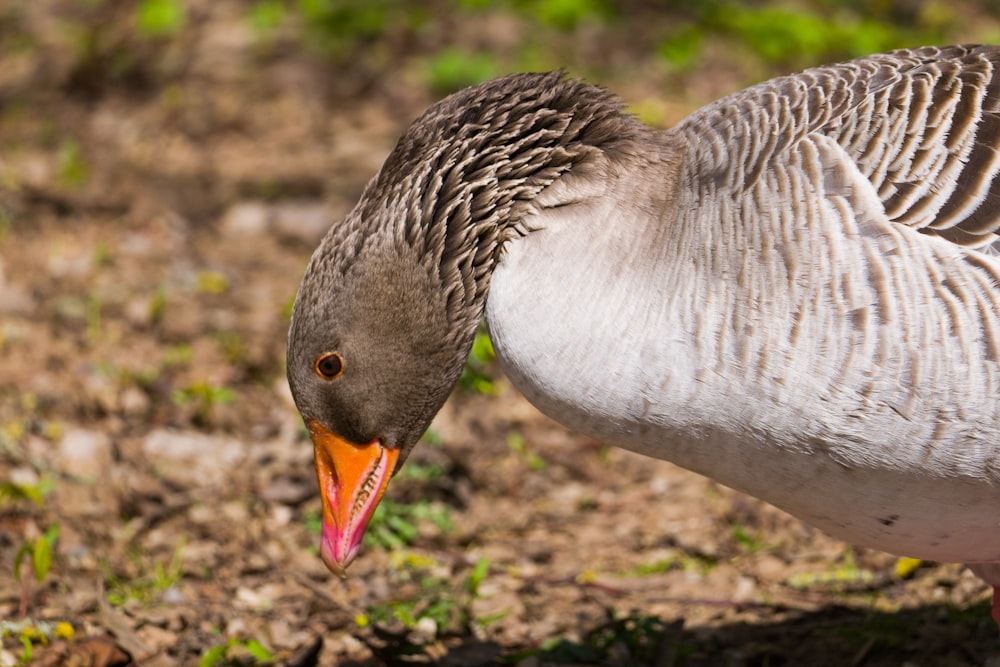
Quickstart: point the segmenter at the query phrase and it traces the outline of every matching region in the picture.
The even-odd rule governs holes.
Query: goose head
[[[404,134],[345,221],[332,227],[312,256],[295,301],[288,342],[287,371],[291,392],[312,438],[323,507],[321,556],[330,570],[340,575],[358,552],[363,532],[392,475],[399,468],[448,396],[459,377],[483,311],[491,273],[506,243],[531,232],[525,221],[534,210],[536,195],[559,179],[588,176],[588,163],[627,144],[639,122],[623,114],[620,102],[604,90],[552,73],[513,75],[458,92],[428,109]]]
[[[322,558],[331,570],[339,575],[356,554],[365,528],[392,475],[442,405],[461,367],[460,359],[466,346],[463,336],[456,336],[437,288],[414,257],[368,250],[357,256],[344,274],[336,273],[337,284],[301,291],[294,310],[288,357],[288,376],[295,400],[312,439],[323,507]]]

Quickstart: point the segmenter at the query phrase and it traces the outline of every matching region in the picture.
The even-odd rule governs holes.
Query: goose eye
[[[344,369],[344,361],[341,355],[337,352],[329,352],[318,357],[314,365],[315,372],[322,378],[326,380],[332,380],[341,375]]]

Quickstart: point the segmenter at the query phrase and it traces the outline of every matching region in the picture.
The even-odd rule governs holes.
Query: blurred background
[[[292,299],[310,253],[328,227],[342,219],[411,119],[450,91],[512,71],[561,69],[612,89],[648,124],[665,128],[715,98],[775,75],[902,46],[1000,41],[1000,3],[993,0],[820,0],[740,2],[733,0],[423,0],[1,0],[0,5],[0,637],[0,665],[376,665],[415,664],[482,665],[949,665],[1000,664],[1000,651],[984,585],[957,566],[902,560],[836,542],[767,506],[675,468],[578,437],[539,415],[502,378],[485,335],[479,337],[460,386],[390,490],[346,582],[329,575],[318,558],[319,508],[310,446],[283,379],[285,336]]]

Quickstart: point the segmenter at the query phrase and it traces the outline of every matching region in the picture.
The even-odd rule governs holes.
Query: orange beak
[[[398,449],[386,447],[378,439],[366,444],[355,444],[340,438],[316,420],[310,420],[307,424],[313,443],[317,474],[322,500],[323,515],[321,545],[321,557],[330,571],[343,578],[347,567],[359,551],[364,531],[392,476],[399,453]]]

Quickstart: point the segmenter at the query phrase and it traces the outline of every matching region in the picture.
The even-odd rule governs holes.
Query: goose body
[[[334,226],[314,255],[296,301],[289,341],[288,380],[314,440],[324,503],[323,558],[334,571],[343,571],[383,490],[453,386],[483,311],[503,369],[517,388],[543,412],[577,431],[693,470],[765,500],[844,540],[902,555],[967,563],[995,589],[994,617],[1000,620],[1000,260],[993,248],[1000,222],[1000,48],[948,46],[880,54],[765,82],[700,109],[670,131],[655,131],[622,113],[620,102],[602,90],[555,75],[513,75],[456,94],[428,110],[406,133],[344,224]]]

